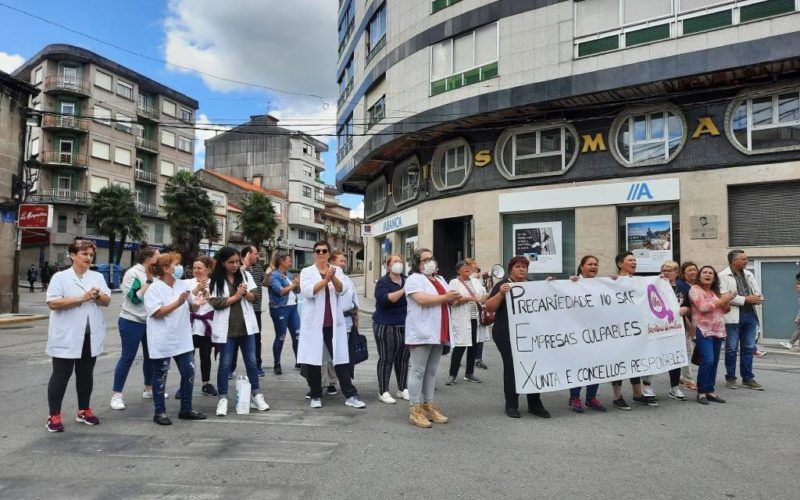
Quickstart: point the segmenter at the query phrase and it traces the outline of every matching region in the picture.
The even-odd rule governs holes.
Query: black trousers
[[[681,368],[676,368],[678,369],[673,369],[669,371],[670,385],[671,387],[675,387],[680,384],[681,372]],[[644,381],[644,385],[651,385]]]
[[[81,359],[52,358],[53,370],[48,385],[48,400],[50,415],[60,414],[63,400],[69,381],[74,369],[79,410],[90,408],[90,400],[93,387],[93,374],[96,358],[91,356],[91,347],[90,334],[85,334]]]
[[[635,377],[630,379],[629,380],[631,384],[632,385],[636,385],[641,383],[641,378],[639,377]],[[611,382],[612,386],[622,387],[622,380],[616,380],[618,381],[613,381]]]
[[[255,314],[259,331],[255,334],[256,350],[256,364],[258,368],[262,368],[261,345],[262,347],[261,318],[261,311],[255,311]],[[237,365],[238,354],[238,350],[234,354],[232,364],[229,373],[235,372]]]
[[[471,346],[467,347],[463,346],[454,347],[451,357],[451,361],[449,375],[453,377],[457,376],[464,353],[466,350],[467,356],[465,371],[466,375],[473,375],[475,366],[477,346],[477,319],[471,319]]]
[[[334,367],[342,392],[347,399],[358,394],[356,388],[352,385],[351,370],[351,365],[347,363],[335,365]],[[314,399],[322,398],[322,387],[321,366],[311,365],[306,365],[307,373],[307,381],[311,392],[310,396]],[[333,360],[333,329],[330,327],[323,327],[322,331],[323,335],[324,346]]]
[[[516,391],[513,360],[511,348],[509,331],[507,325],[499,325],[496,323],[492,330],[492,336],[495,343],[501,356],[503,364],[503,380],[505,399],[505,407],[508,409],[518,409],[519,405],[518,398]],[[526,395],[529,408],[539,408],[543,407],[539,393]]]
[[[193,335],[193,339],[194,347],[199,350],[199,354],[202,382],[205,383],[210,382],[211,360],[213,345],[211,337]]]

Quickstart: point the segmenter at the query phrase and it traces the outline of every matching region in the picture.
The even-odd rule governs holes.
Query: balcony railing
[[[158,179],[158,175],[156,173],[142,169],[137,169],[133,172],[135,172],[135,181],[141,181],[154,184],[157,184]]]
[[[154,152],[158,153],[158,144],[156,141],[142,137],[136,135],[136,147],[139,148],[148,150]]]
[[[45,152],[40,152],[38,157],[40,162],[47,165],[61,165],[70,166],[78,168],[88,168],[88,158],[85,154],[50,151],[43,151]]]
[[[39,203],[69,204],[80,205],[90,205],[92,201],[92,194],[88,192],[75,191],[68,189],[49,188],[39,190],[35,193],[28,196],[27,200]]]
[[[81,132],[86,132],[88,129],[88,120],[67,115],[44,115],[42,122],[42,127],[46,129],[63,129]]]
[[[156,205],[139,201],[135,202],[136,209],[139,213],[147,215],[158,215],[158,209]]]
[[[89,96],[90,94],[90,87],[89,82],[79,77],[62,75],[52,75],[46,77],[44,81],[44,92],[60,91]]]
[[[137,109],[137,113],[138,115],[155,121],[159,120],[160,116],[159,110],[151,106],[139,103],[138,102]]]

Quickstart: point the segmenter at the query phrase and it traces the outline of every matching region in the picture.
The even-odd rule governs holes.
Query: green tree
[[[129,189],[116,185],[103,188],[94,196],[87,215],[95,220],[98,233],[108,238],[109,244],[109,263],[119,264],[128,237],[135,241],[140,240],[144,237],[144,227],[140,215],[136,209],[135,200],[133,194]],[[118,248],[116,244],[118,239],[120,243]]]
[[[173,248],[181,254],[184,266],[189,266],[199,254],[199,244],[202,239],[207,238],[212,240],[218,237],[213,203],[205,190],[191,173],[186,171],[181,171],[171,178],[164,189],[163,197],[167,220],[169,224]]]
[[[239,215],[239,223],[244,239],[262,249],[267,240],[273,237],[277,226],[277,222],[273,205],[267,196],[261,193],[252,192],[244,196],[241,200],[241,212]]]

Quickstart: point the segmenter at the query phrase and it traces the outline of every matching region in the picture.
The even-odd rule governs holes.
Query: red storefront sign
[[[53,220],[53,206],[46,204],[24,204],[19,207],[18,227],[26,229],[51,229]]]

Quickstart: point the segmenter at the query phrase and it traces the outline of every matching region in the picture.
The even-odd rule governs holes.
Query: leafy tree
[[[203,238],[214,239],[218,237],[213,203],[205,190],[191,173],[186,171],[181,171],[171,178],[164,189],[163,196],[167,220],[170,226],[170,232],[174,249],[181,254],[184,266],[189,266],[199,254],[199,244]]]
[[[94,197],[87,215],[95,220],[98,233],[108,238],[109,244],[109,263],[119,264],[127,238],[130,236],[132,240],[141,240],[144,236],[144,227],[140,215],[136,209],[135,200],[133,194],[129,189],[119,186],[107,186],[99,191]],[[119,238],[119,247],[115,244]]]
[[[277,226],[277,222],[273,205],[267,196],[261,193],[250,192],[241,198],[241,212],[239,215],[239,224],[245,240],[254,244],[259,248],[263,248],[264,243],[268,240],[273,237]]]

